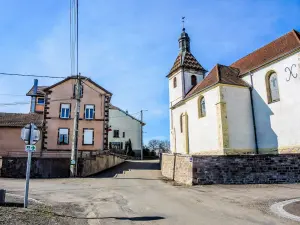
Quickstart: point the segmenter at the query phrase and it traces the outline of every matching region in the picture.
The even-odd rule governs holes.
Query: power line
[[[30,102],[15,102],[11,103],[0,103],[0,106],[4,106],[15,105],[21,105],[30,104]]]
[[[16,96],[23,97],[21,96],[25,97],[29,97],[27,96],[23,94],[24,95],[18,94],[0,94],[2,96]]]
[[[90,88],[101,95],[103,95],[103,94],[94,88],[92,87],[83,80],[81,80],[82,82],[83,83]]]
[[[9,76],[18,76],[27,77],[31,77],[46,78],[63,78],[63,79],[67,77],[52,76],[43,76],[41,75],[27,74],[11,73],[0,72],[0,75]]]
[[[1,106],[14,105],[22,105],[29,104],[31,103],[27,101],[25,102],[19,102],[5,103],[0,103]],[[58,99],[48,100],[50,102],[60,101],[69,100],[75,100],[72,98],[66,98],[62,99]]]

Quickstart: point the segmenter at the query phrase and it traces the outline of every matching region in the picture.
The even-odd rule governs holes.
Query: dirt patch
[[[175,181],[166,177],[159,177],[159,179],[165,183],[167,183],[173,186],[188,187],[192,187],[187,185],[186,185],[179,183],[178,183]]]
[[[300,201],[296,202],[294,202],[287,205],[282,208],[289,213],[300,217]]]
[[[21,198],[15,197],[7,196],[6,203],[0,206],[0,224],[11,225],[38,225],[42,224],[49,225],[55,224],[70,225],[85,225],[87,224],[86,220],[82,220],[78,221],[78,219],[74,217],[80,210],[75,206],[71,204],[62,205],[58,206],[51,206],[30,201],[28,208],[23,208],[23,203]]]

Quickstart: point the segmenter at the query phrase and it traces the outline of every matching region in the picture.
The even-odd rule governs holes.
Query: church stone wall
[[[258,70],[253,72],[253,84],[254,88],[253,93],[254,108],[256,121],[257,133],[257,137],[259,153],[283,153],[296,152],[300,153],[300,97],[300,87],[299,58],[299,52],[282,59],[274,62]],[[279,91],[280,97],[280,101],[268,104],[265,76],[271,70],[276,71],[278,78]],[[250,77],[247,76],[243,78],[250,84]],[[291,70],[294,75],[298,74],[299,75],[295,78],[289,74]]]
[[[300,154],[268,155],[242,155],[220,156],[206,156],[176,155],[176,160],[174,155],[168,154],[162,154],[162,175],[179,183],[190,185],[194,184],[198,185],[213,184],[238,184],[287,183],[295,183],[300,182]]]

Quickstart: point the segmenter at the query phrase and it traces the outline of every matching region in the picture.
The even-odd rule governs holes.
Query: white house
[[[132,147],[136,154],[136,156],[140,155],[142,147],[141,140],[142,142],[142,127],[146,124],[134,117],[128,113],[115,106],[110,105],[109,112],[109,125],[108,140],[110,149],[114,149],[125,150],[126,142],[131,141]]]
[[[300,33],[294,30],[240,59],[229,66],[216,64],[206,76],[206,71],[191,53],[190,48],[190,39],[184,28],[179,40],[180,51],[173,66],[167,76],[169,81],[171,150],[178,153],[216,155],[233,154],[246,154],[285,153],[300,152]]]

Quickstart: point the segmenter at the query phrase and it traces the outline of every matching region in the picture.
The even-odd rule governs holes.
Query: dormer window
[[[176,88],[177,86],[177,80],[175,76],[173,79],[173,88]]]
[[[194,75],[192,75],[191,78],[191,85],[194,86],[197,84],[197,77]]]
[[[44,97],[38,97],[37,100],[37,104],[40,105],[44,105],[45,101]]]

